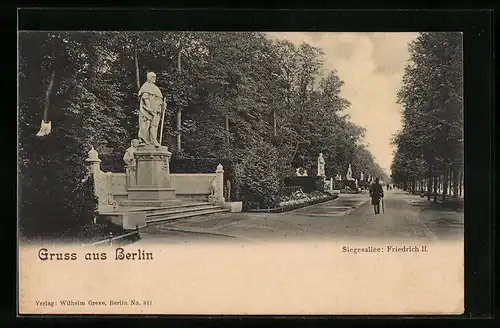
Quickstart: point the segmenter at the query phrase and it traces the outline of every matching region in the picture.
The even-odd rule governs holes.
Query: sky
[[[392,161],[394,148],[390,143],[392,137],[401,127],[401,106],[397,104],[397,93],[400,88],[405,66],[409,63],[408,43],[416,38],[417,33],[404,33],[400,32],[382,33],[362,33],[346,32],[340,33],[326,32],[267,32],[267,37],[273,39],[285,39],[297,44],[305,42],[313,46],[322,48],[324,52],[324,70],[337,70],[338,75],[345,83],[340,94],[352,104],[346,112],[351,117],[351,121],[365,128],[366,132],[365,140],[377,163],[389,174]]]

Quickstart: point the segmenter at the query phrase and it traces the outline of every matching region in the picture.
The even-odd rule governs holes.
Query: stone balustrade
[[[217,177],[216,173],[198,173],[193,174],[179,173],[171,173],[170,178],[171,186],[176,189],[176,197],[187,198],[201,198],[206,199],[212,192],[211,187],[212,181]]]
[[[88,154],[87,162],[90,174],[94,177],[94,189],[99,202],[99,212],[110,212],[117,208],[121,201],[127,199],[128,189],[132,185],[135,180],[135,170],[126,169],[127,173],[121,173],[103,172],[100,165],[101,161],[96,150],[92,147]],[[183,173],[168,173],[168,177],[171,188],[175,189],[176,197],[209,201],[220,205],[224,204],[223,189],[223,168],[220,164],[214,173],[193,174]]]
[[[106,211],[110,211],[117,206],[117,204],[113,197],[112,189],[111,184],[111,177],[112,173],[108,172],[103,172],[100,167],[101,161],[98,156],[98,152],[92,146],[91,149],[88,153],[88,156],[86,160],[88,167],[90,175],[92,175],[94,183],[94,191],[97,197],[98,201],[98,212]]]

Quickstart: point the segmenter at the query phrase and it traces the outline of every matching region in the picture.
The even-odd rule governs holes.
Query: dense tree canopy
[[[95,204],[89,207],[85,213],[77,215],[74,204],[86,203],[88,199],[75,194],[81,189],[86,173],[84,160],[91,145],[97,149],[103,162],[103,169],[116,172],[123,170],[122,156],[130,141],[137,134],[138,90],[149,70],[157,73],[157,85],[167,97],[168,114],[163,141],[177,158],[230,158],[241,162],[241,189],[266,204],[275,203],[282,179],[302,166],[315,175],[317,156],[321,152],[326,156],[326,175],[345,174],[348,164],[352,163],[354,176],[358,178],[360,173],[385,176],[367,149],[360,143],[364,136],[363,129],[350,122],[347,115],[350,102],[340,96],[343,82],[336,71],[324,71],[322,50],[306,44],[296,45],[289,42],[268,40],[263,33],[233,32],[26,32],[19,35],[20,60],[19,75],[19,112],[21,203],[25,216],[53,216],[66,221],[87,220]],[[45,103],[48,109],[48,118],[52,123],[52,133],[42,138],[35,137],[43,117]],[[451,166],[459,162],[441,147],[439,156],[448,158]],[[446,141],[458,137],[459,131],[443,127],[448,131]],[[45,208],[52,201],[59,198],[61,205]],[[177,130],[177,115],[182,115],[181,124]],[[410,102],[411,95],[401,94],[405,101]],[[47,88],[53,75],[53,88]],[[457,92],[451,84],[448,92]],[[176,138],[181,135],[180,149]],[[443,75],[449,75],[443,67]],[[445,78],[441,83],[450,83]],[[448,106],[459,106],[456,102]]]
[[[392,179],[396,182],[413,191],[418,186],[423,190],[425,184],[428,188],[430,198],[431,188],[435,193],[438,186],[442,186],[443,194],[448,194],[447,186],[452,185],[454,197],[458,197],[463,171],[463,97],[462,34],[453,32],[444,33],[421,33],[415,41],[410,44],[411,65],[406,68],[401,87],[398,95],[399,103],[403,105],[403,129],[395,136],[394,143],[398,147],[391,167]]]

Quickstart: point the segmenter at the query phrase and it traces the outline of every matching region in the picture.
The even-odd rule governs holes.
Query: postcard
[[[464,277],[463,40],[460,32],[382,33],[334,32],[66,31],[18,31],[18,176],[18,314],[122,314],[265,315],[462,314],[464,310]]]

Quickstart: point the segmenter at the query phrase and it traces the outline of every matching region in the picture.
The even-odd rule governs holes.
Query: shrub
[[[39,235],[46,235],[53,236],[65,230],[83,225],[92,221],[96,214],[97,206],[97,199],[93,192],[93,182],[91,178],[85,179],[87,177],[86,156],[85,146],[68,137],[61,135],[60,131],[55,131],[50,135],[41,139],[33,138],[24,144],[20,151],[20,173],[19,208],[20,228],[23,235],[27,237]]]
[[[254,147],[245,150],[241,157],[241,162],[239,171],[236,180],[240,186],[245,208],[254,208],[258,207],[263,208],[277,206],[280,200],[280,189],[282,186],[283,175],[286,171],[282,162],[279,157],[275,148],[265,142],[261,142]]]
[[[315,176],[313,182],[314,180],[314,187],[313,191],[323,191],[325,186],[324,178],[319,176]]]

